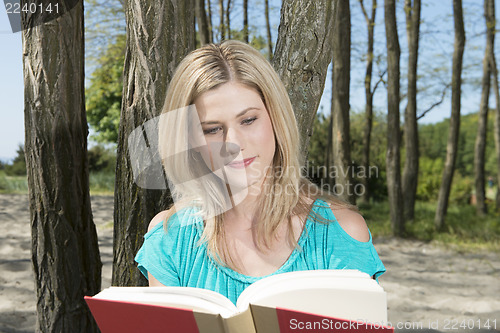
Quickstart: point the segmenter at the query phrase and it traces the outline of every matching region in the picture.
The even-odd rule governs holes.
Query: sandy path
[[[397,328],[410,328],[406,332],[413,331],[418,332],[438,330],[445,332],[491,332],[496,319],[496,331],[500,333],[500,253],[491,253],[461,254],[420,242],[392,239],[376,240],[375,245],[388,271],[380,279],[380,283],[388,293],[388,319]],[[36,317],[35,310],[36,302],[30,256],[31,237],[30,232],[27,195],[0,195],[0,332],[34,332]],[[95,222],[98,229],[99,241],[103,264],[103,288],[110,286],[112,257],[112,217],[113,197],[93,197],[92,202]],[[491,329],[487,331],[487,319]]]

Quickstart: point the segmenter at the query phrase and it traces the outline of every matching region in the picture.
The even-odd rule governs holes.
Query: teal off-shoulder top
[[[203,229],[203,222],[195,208],[187,208],[173,214],[168,221],[167,232],[163,227],[164,222],[158,224],[144,236],[144,242],[135,258],[141,272],[148,278],[148,271],[161,283],[166,286],[183,286],[201,288],[212,290],[224,295],[234,303],[243,290],[251,284],[266,276],[258,277],[244,275],[229,268],[218,264],[208,256],[206,243],[200,243],[200,239]],[[372,243],[371,232],[369,242],[361,242],[353,238],[343,230],[337,221],[330,207],[325,201],[319,199],[314,202],[312,210],[331,222],[325,223],[315,222],[310,213],[298,242],[299,247],[295,249],[285,263],[276,271],[268,276],[293,271],[332,269],[357,269],[368,274],[376,279],[386,271]]]

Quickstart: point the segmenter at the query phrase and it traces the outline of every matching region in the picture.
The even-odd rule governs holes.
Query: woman
[[[371,235],[364,220],[354,207],[323,192],[301,174],[299,160],[299,135],[292,107],[286,91],[276,72],[260,53],[244,43],[233,41],[226,41],[218,45],[210,44],[192,52],[180,63],[169,86],[160,127],[160,152],[168,179],[173,183],[171,190],[175,204],[170,210],[159,213],[151,222],[142,247],[136,257],[140,271],[148,277],[150,286],[185,286],[211,289],[224,295],[234,302],[247,286],[265,276],[291,271],[322,269],[359,269],[376,278],[386,271],[371,242]]]

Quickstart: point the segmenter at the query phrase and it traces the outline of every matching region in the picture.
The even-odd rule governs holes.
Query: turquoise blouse
[[[224,266],[218,264],[208,257],[206,243],[199,243],[203,228],[203,222],[195,208],[186,208],[176,213],[169,219],[166,233],[163,227],[163,223],[159,223],[144,236],[144,243],[137,254],[135,259],[141,272],[147,277],[149,272],[161,283],[166,286],[183,286],[210,289],[225,296],[235,303],[241,292],[251,284],[264,277],[256,277],[244,275]],[[345,232],[338,223],[332,211],[326,202],[317,199],[312,209],[331,222],[327,223],[315,222],[309,215],[304,229],[298,241],[299,247],[295,249],[285,263],[276,272],[266,276],[293,271],[331,269],[357,269],[377,278],[386,271],[372,243],[371,232],[369,242],[357,241]]]

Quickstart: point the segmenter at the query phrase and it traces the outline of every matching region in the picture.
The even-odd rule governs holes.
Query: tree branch
[[[443,90],[441,96],[440,100],[432,105],[424,111],[417,117],[417,121],[424,117],[424,116],[434,108],[441,104],[444,100],[446,93],[446,92],[450,86],[450,84],[447,84]]]
[[[374,94],[378,86],[381,82],[383,82],[385,86],[385,82],[383,78],[385,74],[387,71],[387,69],[385,70],[380,74],[379,75],[379,79],[376,83],[373,89],[372,94]]]

